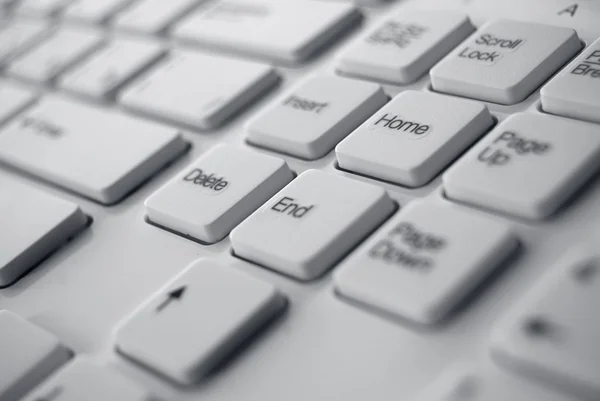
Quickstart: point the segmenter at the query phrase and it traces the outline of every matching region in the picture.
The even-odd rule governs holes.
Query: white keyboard
[[[542,0],[122,0],[0,0],[0,401],[320,400],[491,401],[600,401],[600,182],[600,1]]]

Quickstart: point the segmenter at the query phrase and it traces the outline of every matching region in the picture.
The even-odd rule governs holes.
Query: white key
[[[485,104],[467,100],[447,97],[425,92],[406,91],[401,93],[352,133],[336,147],[336,155],[341,168],[412,187],[423,185],[428,182],[490,127],[493,125],[493,120]]]
[[[149,392],[133,381],[114,371],[84,359],[77,359],[67,365],[43,384],[27,395],[22,401],[140,401],[158,401]]]
[[[208,10],[196,14],[185,20],[175,28],[174,35],[179,38],[188,40],[206,46],[281,62],[296,63],[305,60],[330,41],[337,37],[352,24],[359,19],[359,14],[355,7],[349,4],[331,3],[307,0],[245,0],[224,0]]]
[[[40,39],[48,27],[42,22],[31,20],[16,20],[14,19],[9,22],[0,23],[0,67],[18,55],[25,51]]]
[[[387,102],[387,97],[379,85],[332,76],[314,76],[305,81],[279,99],[248,123],[246,127],[248,141],[253,144],[307,159],[314,159],[324,156],[343,138]]]
[[[97,108],[57,97],[46,97],[35,106],[29,109],[3,128],[0,134],[0,161],[29,173],[105,204],[115,203],[170,161],[182,153],[187,147],[180,133],[173,129],[124,115],[114,111]]]
[[[58,13],[70,4],[77,0],[18,0],[17,7],[17,11],[24,13],[39,16],[46,16]]]
[[[322,274],[394,211],[394,203],[382,188],[343,177],[309,169],[293,181],[231,232],[230,239],[236,255],[288,275],[304,280],[314,279]]]
[[[188,13],[196,6],[206,0],[140,0],[118,14],[112,24],[119,28],[148,33],[156,33],[164,31],[171,23]]]
[[[541,219],[554,213],[600,166],[600,128],[594,125],[545,115],[520,113],[511,116],[504,121],[474,147],[443,175],[443,180],[446,194],[449,198],[529,219]]]
[[[24,109],[34,101],[35,97],[34,92],[21,86],[4,81],[0,81],[0,124],[4,123]]]
[[[600,123],[600,38],[582,52],[576,59],[559,73],[547,84],[542,88],[541,93],[542,108],[547,112],[590,121]]]
[[[87,59],[81,64],[67,72],[60,80],[60,86],[66,90],[96,99],[111,99],[121,87],[144,70],[164,56],[165,50],[158,44],[146,41],[130,39],[116,39]]]
[[[283,310],[286,305],[286,298],[274,287],[240,271],[207,259],[200,259],[189,266],[122,323],[116,333],[116,345],[119,352],[181,384],[194,383],[211,371],[219,362],[270,320]]]
[[[23,184],[5,178],[0,180],[0,222],[4,233],[0,250],[0,288],[10,285],[40,261],[84,228],[88,220],[77,205]]]
[[[293,174],[284,160],[249,150],[227,145],[218,145],[202,156],[146,200],[145,205],[148,219],[157,224],[207,243],[214,243],[228,235],[231,230],[284,186],[293,179]]]
[[[337,70],[345,74],[352,75],[383,81],[401,84],[413,82],[428,71],[432,66],[471,33],[474,29],[466,15],[451,12],[411,10],[404,10],[400,13],[386,18],[373,29],[367,32],[350,45],[337,59]]]
[[[433,88],[438,91],[504,104],[515,104],[525,99],[541,84],[581,49],[581,43],[573,29],[507,20],[496,20],[484,25],[473,35],[459,46],[432,69],[430,73]]]
[[[202,53],[181,52],[174,54],[137,80],[120,98],[124,106],[144,114],[186,125],[196,129],[205,130],[216,127],[275,84],[279,78],[273,68],[262,64]]]
[[[77,20],[88,22],[99,23],[105,21],[132,2],[132,0],[104,0],[100,1],[96,0],[77,0],[64,10],[63,16],[68,19]]]
[[[411,203],[405,207],[354,253],[344,265],[333,274],[336,291],[346,297],[373,308],[422,324],[432,324],[441,320],[487,276],[516,249],[517,241],[507,226],[459,206],[443,202],[420,201]]]
[[[13,401],[17,400],[70,358],[70,351],[60,344],[55,336],[12,313],[5,310],[0,310],[0,362],[0,401]]]
[[[441,376],[435,379],[415,401],[515,401],[519,400],[536,401],[573,401],[573,399],[561,393],[541,387],[523,378],[505,373],[487,362],[482,366],[472,366],[460,364],[456,364],[443,372]]]
[[[517,371],[545,381],[552,386],[558,386],[583,399],[595,400],[600,399],[600,349],[597,342],[600,337],[600,316],[597,309],[600,304],[600,257],[597,252],[597,246],[593,245],[576,249],[568,254],[539,281],[516,306],[493,330],[491,342],[493,355],[502,362]]]
[[[504,18],[555,25],[576,29],[581,36],[600,37],[600,25],[598,21],[600,17],[600,4],[595,0],[586,0],[580,1],[562,0],[473,0],[467,9],[473,21],[478,25],[488,20],[498,18]]]
[[[24,55],[12,62],[8,69],[8,73],[20,78],[40,83],[52,80],[65,70],[96,49],[101,43],[101,37],[94,31],[74,29],[61,29]]]

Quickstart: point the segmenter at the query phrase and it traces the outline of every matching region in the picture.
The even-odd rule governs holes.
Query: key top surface
[[[586,400],[600,399],[600,349],[597,342],[600,337],[600,316],[597,311],[600,300],[600,259],[594,246],[583,246],[568,253],[542,277],[540,281],[515,306],[513,310],[497,324],[492,333],[491,344],[493,355],[501,362],[518,373],[522,372],[531,377],[539,379],[552,387],[558,387]]]
[[[97,99],[112,98],[122,86],[152,64],[157,61],[165,54],[165,50],[158,44],[147,41],[122,38],[115,40],[86,59],[83,63],[68,71],[60,80],[60,86],[64,89],[79,94]]]
[[[33,91],[24,87],[5,81],[0,81],[0,124],[1,124],[8,120],[33,102],[35,98],[35,95]]]
[[[270,66],[257,63],[201,53],[179,52],[160,63],[133,83],[120,99],[124,106],[143,114],[189,126],[196,129],[205,130],[218,126],[277,82],[278,76]]]
[[[549,113],[600,123],[600,38],[587,48],[571,63],[542,88],[541,95],[542,108]]]
[[[386,18],[378,25],[351,44],[337,59],[337,68],[341,73],[377,80],[401,84],[415,81],[474,30],[467,16],[463,14],[437,11],[404,10],[400,13]]]
[[[219,145],[203,155],[145,201],[146,212],[150,221],[178,232],[209,243],[217,242],[226,236],[233,228],[293,179],[293,174],[284,160],[242,148],[229,145]]]
[[[250,143],[307,159],[314,159],[324,156],[345,136],[387,102],[387,97],[379,85],[332,76],[313,76],[276,101],[247,124],[247,139]]]
[[[10,179],[0,177],[0,224],[2,232],[2,245],[0,249],[0,288],[10,285],[36,264],[78,232],[84,228],[88,219],[77,205]]]
[[[331,3],[308,0],[299,1],[295,0],[254,0],[246,1],[222,1],[210,9],[198,13],[185,20],[174,29],[174,35],[178,38],[189,40],[205,46],[253,56],[273,61],[293,63],[302,61],[313,55],[317,50],[342,32],[359,19],[359,12],[350,4]]]
[[[119,13],[112,23],[116,27],[129,30],[147,33],[158,33],[163,31],[175,20],[189,12],[196,6],[206,0],[171,0],[167,1],[161,0],[141,0]]]
[[[94,107],[63,98],[48,96],[13,120],[0,131],[0,161],[8,165],[105,204],[115,203],[167,163],[185,151],[187,146],[181,135],[174,129],[127,116],[114,111]]]
[[[395,205],[382,188],[315,170],[308,170],[300,175],[232,231],[230,238],[236,255],[301,280],[309,280],[320,276],[348,251],[392,213]]]
[[[573,29],[509,20],[495,20],[484,25],[433,68],[430,72],[432,86],[437,91],[503,104],[515,104],[525,99],[553,73],[571,59],[580,49],[582,45]]]
[[[5,22],[0,19],[0,66],[2,66],[32,46],[41,36],[46,30],[47,26],[41,22],[33,20],[13,20]]]
[[[270,285],[242,272],[208,259],[200,259],[189,266],[121,324],[116,333],[116,345],[119,352],[179,383],[188,384],[198,381],[239,345],[282,310],[286,304],[285,297]]]
[[[101,39],[98,33],[90,30],[76,29],[61,29],[53,35],[28,52],[11,63],[7,73],[21,78],[39,83],[52,80],[59,74],[72,65],[84,57],[89,54],[101,44]]]
[[[158,401],[158,398],[153,397],[144,389],[136,383],[116,372],[86,359],[79,358],[70,363],[24,398],[23,401],[84,401]]]
[[[542,219],[554,213],[600,166],[600,128],[596,125],[545,115],[526,113],[518,113],[505,120],[476,145],[442,176],[446,195],[452,199],[529,219]]]
[[[484,104],[468,100],[446,97],[431,93],[412,91],[403,91],[339,144],[336,148],[336,155],[340,167],[347,170],[412,187],[422,185],[428,182],[490,127],[494,123],[492,117]]]
[[[70,358],[70,351],[61,345],[54,336],[17,315],[5,310],[0,310],[0,362],[0,401],[14,401],[19,399],[27,392],[63,364]]]
[[[341,268],[333,274],[336,291],[346,297],[379,310],[423,324],[432,324],[442,319],[488,275],[515,250],[517,241],[507,226],[461,207],[445,203],[435,203],[430,201],[412,202],[399,212],[363,245],[351,255]]]

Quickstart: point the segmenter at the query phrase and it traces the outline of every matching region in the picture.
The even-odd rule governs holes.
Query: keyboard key
[[[4,163],[105,204],[112,204],[118,201],[170,161],[186,150],[187,146],[182,137],[176,130],[127,116],[114,111],[94,107],[58,97],[47,97],[5,126],[0,133],[0,161]]]
[[[552,386],[557,386],[571,393],[579,398],[593,400],[600,399],[600,349],[597,345],[600,337],[600,316],[597,311],[600,300],[600,258],[596,252],[598,247],[590,246],[589,248],[577,249],[567,255],[543,277],[503,320],[493,330],[491,343],[493,355],[504,364],[520,373],[524,373],[536,379],[540,379]]]
[[[415,401],[503,401],[514,400],[573,401],[573,399],[563,394],[539,386],[518,376],[508,374],[488,363],[483,366],[470,366],[459,364],[454,365],[449,369],[443,372]]]
[[[266,65],[224,57],[200,53],[180,52],[166,59],[135,82],[124,94],[121,99],[124,106],[144,114],[203,130],[208,130],[224,123],[227,119],[267,90],[274,86],[279,79],[274,69]]]
[[[0,20],[0,66],[2,66],[18,55],[22,53],[38,41],[47,30],[47,26],[41,22],[33,20],[18,20],[14,19],[2,24]]]
[[[202,156],[146,200],[145,205],[149,220],[157,224],[207,243],[214,243],[224,238],[231,230],[284,186],[293,179],[293,174],[284,160],[245,149],[227,145],[219,145]]]
[[[413,82],[423,75],[438,61],[470,34],[474,29],[466,15],[435,11],[403,10],[402,12],[385,19],[377,26],[355,41],[337,60],[337,70],[345,74],[353,75],[381,81],[385,81],[400,84]]]
[[[85,227],[87,221],[86,217],[77,205],[41,191],[14,181],[0,178],[0,218],[2,229],[4,233],[0,250],[0,288],[10,285],[49,254]]]
[[[136,383],[114,371],[84,359],[76,359],[58,372],[42,385],[28,395],[23,401],[140,401],[158,401]]]
[[[334,275],[335,290],[346,297],[373,308],[422,324],[432,324],[441,320],[505,259],[516,249],[517,241],[507,226],[456,205],[424,201],[411,203],[405,207],[354,253]]]
[[[340,36],[340,33],[359,20],[360,14],[354,6],[347,4],[302,0],[244,0],[221,1],[211,9],[196,14],[179,24],[174,30],[174,35],[178,38],[187,40],[209,47],[262,58],[272,61],[295,63],[306,60],[327,43]]]
[[[4,81],[0,81],[0,124],[4,123],[24,109],[34,101],[35,97],[34,92],[21,86]]]
[[[19,399],[56,369],[66,362],[70,357],[70,351],[60,344],[55,336],[10,312],[5,310],[0,310],[0,360],[0,401],[13,401]]]
[[[343,177],[321,172],[316,170],[310,170],[303,173],[261,207],[233,231],[230,236],[233,248],[236,255],[301,280],[309,280],[320,276],[391,214],[394,210],[394,203],[382,188]]]
[[[542,219],[553,213],[587,180],[593,175],[600,165],[600,128],[594,125],[550,116],[523,113],[519,113],[509,117],[478,143],[460,160],[444,174],[443,179],[446,195],[452,199],[529,219]]]
[[[17,6],[17,10],[23,13],[42,17],[43,16],[48,16],[59,12],[72,3],[77,0],[18,0]]]
[[[120,13],[115,19],[113,25],[119,28],[148,33],[158,33],[164,31],[170,24],[188,13],[196,6],[206,0],[171,0],[167,1],[161,0],[140,0]]]
[[[600,68],[600,38],[582,52],[576,59],[558,74],[547,84],[541,89],[541,96],[542,108],[547,112],[590,121],[600,123]]]
[[[63,15],[67,19],[76,20],[93,23],[100,23],[105,21],[132,2],[132,0],[104,0],[100,1],[96,0],[77,0],[65,9]]]
[[[336,155],[341,168],[412,187],[423,185],[428,182],[489,128],[493,125],[493,119],[484,104],[468,100],[447,97],[425,92],[406,91],[401,93],[345,139],[336,148]]]
[[[200,259],[189,266],[122,323],[116,332],[117,350],[123,354],[181,384],[194,383],[211,371],[214,367],[259,329],[283,310],[287,303],[285,296],[272,286],[240,271],[207,259]]]
[[[430,71],[433,88],[438,91],[504,104],[515,104],[525,99],[541,84],[575,55],[581,49],[581,44],[574,29],[564,28],[546,25],[506,20],[496,20],[482,26],[477,32],[459,46]]]
[[[8,70],[9,74],[13,75],[20,78],[40,83],[52,80],[69,67],[96,49],[101,43],[101,39],[98,33],[89,30],[69,29],[61,29],[27,53],[13,62]]]
[[[468,10],[473,21],[478,25],[488,20],[496,18],[505,18],[525,21],[542,23],[576,29],[581,36],[586,35],[593,37],[600,37],[600,26],[598,22],[600,15],[600,3],[594,0],[581,1],[561,0],[475,0],[470,3]]]
[[[67,72],[60,81],[60,86],[64,89],[78,94],[96,99],[111,99],[121,87],[165,55],[165,50],[158,44],[147,41],[128,39],[117,39],[89,57],[81,64]]]
[[[248,141],[253,144],[307,159],[315,159],[323,156],[350,132],[387,102],[387,97],[379,85],[332,76],[314,76],[305,81],[275,102],[247,124]]]

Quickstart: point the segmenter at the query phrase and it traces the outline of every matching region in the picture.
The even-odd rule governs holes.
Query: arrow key
[[[274,287],[242,272],[207,259],[200,259],[189,266],[161,290],[154,295],[119,326],[116,332],[116,349],[122,354],[178,383],[191,384],[202,378],[239,345],[280,312],[286,306],[286,298]]]

